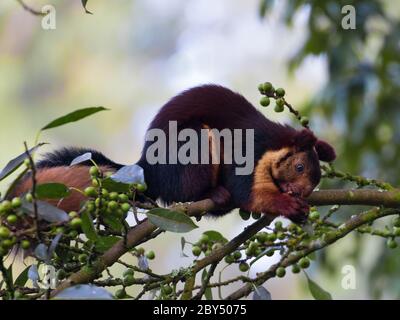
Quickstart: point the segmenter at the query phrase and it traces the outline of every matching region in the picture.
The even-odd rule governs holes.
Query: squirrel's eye
[[[295,168],[298,173],[302,173],[304,170],[304,165],[302,164],[297,164],[296,163]]]

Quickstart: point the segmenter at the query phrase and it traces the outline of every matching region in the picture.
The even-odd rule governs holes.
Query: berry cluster
[[[278,113],[283,112],[285,105],[290,112],[294,114],[299,121],[303,127],[308,128],[309,122],[308,118],[304,116],[301,116],[299,112],[292,107],[284,98],[285,94],[285,90],[282,88],[277,88],[276,90],[270,82],[266,82],[259,85],[258,88],[259,92],[264,96],[260,100],[260,105],[264,107],[269,106],[271,102],[270,100],[271,98],[275,100],[275,104],[274,111]]]

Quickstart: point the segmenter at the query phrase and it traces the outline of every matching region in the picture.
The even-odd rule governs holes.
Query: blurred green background
[[[88,0],[88,8],[94,15],[85,14],[80,0],[34,0],[25,2],[38,10],[47,3],[56,7],[56,30],[44,30],[41,26],[41,18],[28,13],[15,0],[2,0],[0,6],[0,163],[4,166],[9,159],[23,151],[23,141],[33,142],[37,130],[54,118],[79,108],[100,105],[112,109],[78,123],[47,132],[41,138],[48,143],[47,151],[62,146],[80,146],[98,149],[117,162],[129,164],[138,160],[146,128],[157,111],[170,97],[189,87],[205,83],[219,83],[240,92],[258,107],[259,94],[256,88],[260,82],[269,81],[286,89],[288,101],[311,118],[311,126],[319,136],[336,146],[338,157],[336,168],[372,178],[379,178],[399,186],[400,123],[400,1],[361,1],[179,0],[121,0],[117,2]],[[388,252],[382,239],[355,234],[339,242],[317,256],[309,275],[336,298],[400,298],[400,249]],[[153,269],[161,272],[190,264],[190,258],[180,257],[180,235],[165,234],[148,244],[158,254]],[[274,299],[310,299],[304,275],[289,275],[283,279],[273,280],[265,284]],[[211,228],[221,231],[230,239],[246,225],[235,213],[216,221],[202,220],[200,230],[191,232],[185,238],[195,241],[201,232]],[[341,27],[342,7],[352,3],[356,10],[356,30],[345,30]],[[355,267],[357,279],[356,289],[346,290],[341,286],[342,267],[349,264]],[[294,119],[288,114],[276,114],[270,109],[263,109],[267,116],[280,122],[290,122]],[[263,270],[279,258],[274,257],[257,261],[250,274]],[[233,266],[224,271],[224,280],[240,272]],[[344,217],[356,212],[357,208],[343,208],[337,216]],[[350,187],[342,183],[329,182],[322,187]]]

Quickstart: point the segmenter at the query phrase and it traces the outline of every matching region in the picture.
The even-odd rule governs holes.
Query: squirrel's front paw
[[[303,223],[306,221],[309,210],[309,206],[307,202],[303,199],[298,197],[293,197],[287,194],[281,194],[274,199],[274,204],[273,208],[276,213],[286,217],[292,221],[296,223]]]

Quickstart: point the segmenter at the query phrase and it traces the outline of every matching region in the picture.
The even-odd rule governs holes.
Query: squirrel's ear
[[[334,149],[331,145],[326,142],[322,140],[318,140],[315,145],[315,148],[319,158],[319,160],[327,162],[331,162],[331,161],[335,160],[336,156],[335,150]]]
[[[313,132],[307,129],[303,129],[302,131],[298,132],[294,138],[294,144],[299,150],[303,150],[310,149],[316,145],[317,139],[314,135]]]

